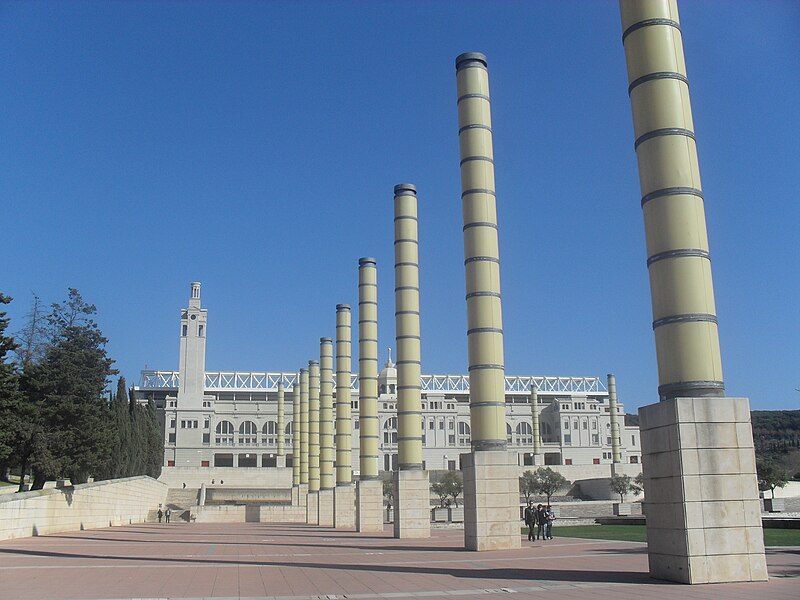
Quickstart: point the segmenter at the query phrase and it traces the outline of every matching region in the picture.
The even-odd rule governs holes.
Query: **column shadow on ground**
[[[240,566],[296,568],[402,574],[423,575],[446,575],[458,578],[471,579],[533,581],[596,583],[651,584],[655,581],[646,573],[623,571],[608,571],[562,570],[535,568],[479,568],[467,569],[455,567],[434,567],[399,565],[365,564],[274,561],[198,558],[180,558],[160,557],[156,559],[144,556],[113,556],[16,549],[0,549],[0,554],[20,555],[53,558],[69,558],[91,560],[130,562],[153,562],[160,565],[165,563],[205,565],[210,566]],[[667,586],[673,584],[660,582]]]

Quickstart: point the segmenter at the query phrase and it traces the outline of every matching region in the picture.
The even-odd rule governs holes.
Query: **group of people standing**
[[[529,527],[528,536],[528,541],[534,541],[534,528],[536,526],[535,539],[553,539],[552,534],[552,524],[556,517],[550,505],[545,506],[539,503],[535,508],[533,505],[533,501],[529,501],[523,516],[525,524]]]
[[[158,522],[161,523],[163,517],[166,523],[170,523],[171,513],[170,508],[166,508],[164,512],[159,506],[157,513]]]

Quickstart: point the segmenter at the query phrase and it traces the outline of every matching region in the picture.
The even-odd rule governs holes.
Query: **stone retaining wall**
[[[81,484],[57,489],[47,489],[0,496],[0,540],[49,534],[68,531],[89,529],[145,522],[149,511],[164,503],[168,492],[168,486],[150,477],[140,476],[136,477]]]

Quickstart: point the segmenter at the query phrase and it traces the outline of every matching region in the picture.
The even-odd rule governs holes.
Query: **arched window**
[[[383,440],[384,444],[397,444],[397,417],[391,417],[386,420],[383,426]]]
[[[466,422],[460,420],[457,424],[458,440],[458,445],[463,446],[469,446],[471,442],[471,432],[470,425]]]
[[[512,431],[512,429],[509,423],[506,423],[507,435],[507,442],[510,446],[513,442]]]
[[[284,433],[285,437],[284,443],[287,448],[291,447],[293,443],[292,439],[293,431],[293,423],[291,420],[285,427]]]
[[[239,435],[238,444],[257,444],[257,437],[258,429],[255,423],[251,421],[243,421],[239,427]]]
[[[532,427],[530,423],[523,421],[518,424],[516,428],[516,433],[517,445],[524,445],[529,446],[533,444],[532,433]]]
[[[262,444],[273,446],[277,446],[277,437],[278,429],[277,422],[273,421],[268,421],[263,424],[262,430]]]
[[[223,420],[218,423],[215,430],[216,433],[215,440],[216,445],[234,445],[234,434],[235,430],[233,425],[231,422]]]

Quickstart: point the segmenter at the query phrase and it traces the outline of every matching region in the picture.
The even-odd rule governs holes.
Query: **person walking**
[[[165,512],[165,522],[168,523],[170,522],[171,511],[170,508],[167,508]]]
[[[551,506],[548,505],[545,511],[546,524],[545,531],[546,535],[546,539],[553,540],[552,531],[552,527],[553,523],[556,518]]]
[[[528,504],[524,511],[524,520],[525,524],[529,527],[528,534],[528,541],[533,541],[534,529],[535,524],[536,526],[536,510],[533,506],[533,501],[529,500]]]
[[[161,523],[162,521],[163,516],[163,512],[161,508],[159,507],[157,514],[158,522]]]
[[[546,539],[545,535],[546,527],[546,519],[545,512],[544,508],[542,504],[538,504],[535,512],[536,514],[536,518],[537,528],[536,537],[537,541],[541,537],[542,540]]]

